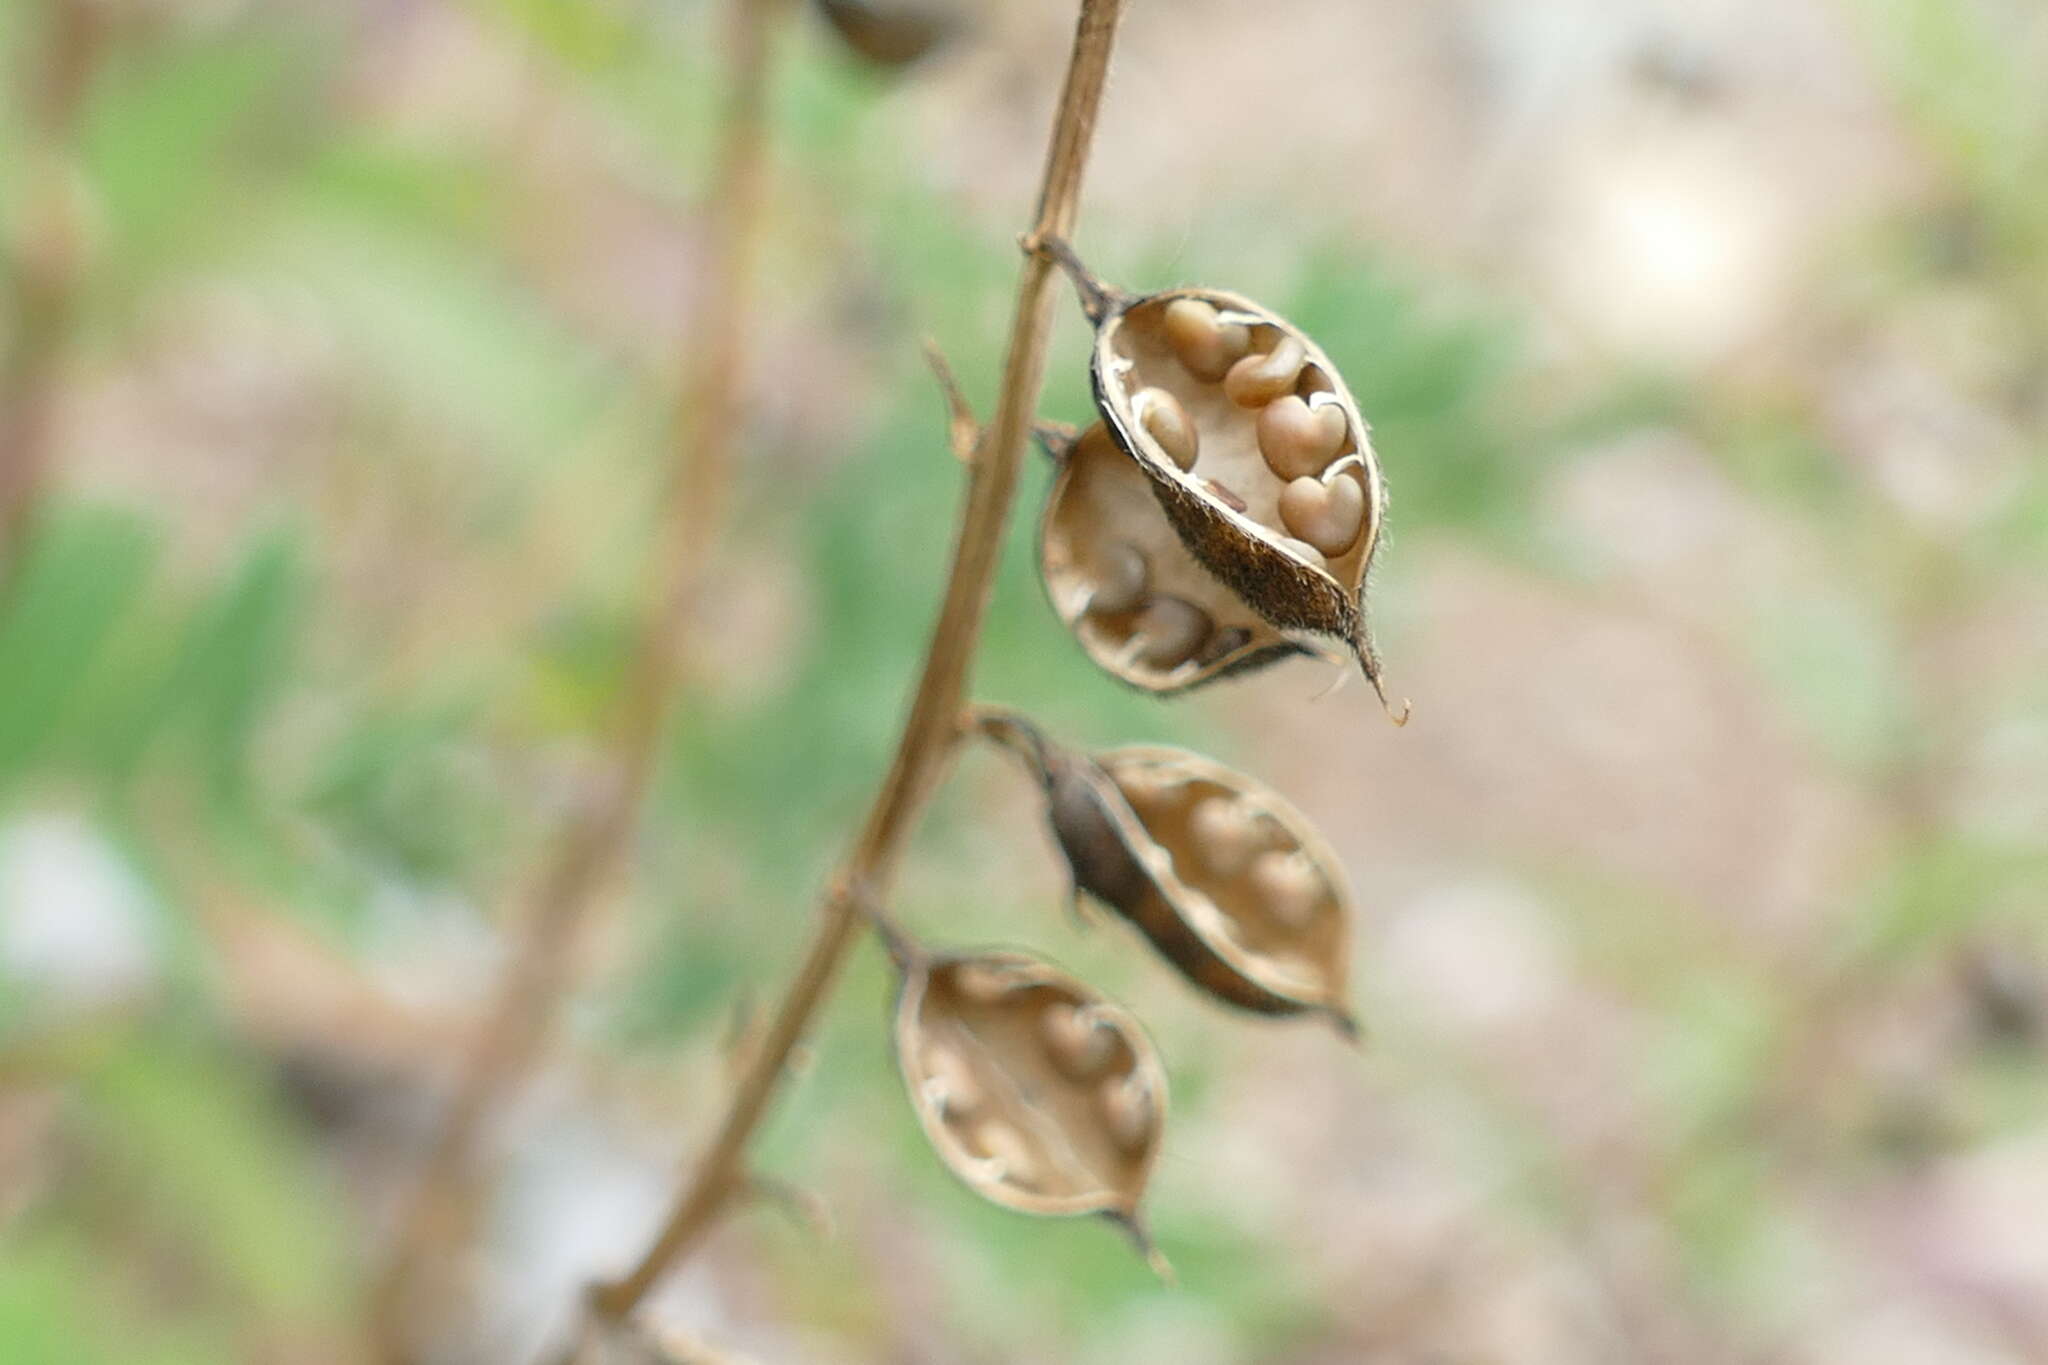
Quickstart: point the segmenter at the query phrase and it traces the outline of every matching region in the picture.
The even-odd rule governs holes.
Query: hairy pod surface
[[[1157,1154],[1166,1109],[1166,1076],[1149,1038],[1131,1017],[1051,965],[1018,953],[938,957],[906,968],[896,1011],[895,1038],[899,1066],[927,1137],[949,1169],[978,1195],[1007,1208],[1038,1215],[1106,1214],[1136,1230],[1138,1206]]]
[[[1381,671],[1366,618],[1364,592],[1387,509],[1385,482],[1364,419],[1337,368],[1313,341],[1284,319],[1241,295],[1194,286],[1134,297],[1118,294],[1090,277],[1066,254],[1097,332],[1090,365],[1096,405],[1113,441],[1137,463],[1179,543],[1282,639],[1308,648],[1332,639],[1353,653],[1377,688]]]
[[[1059,465],[1039,525],[1039,565],[1048,602],[1094,663],[1121,681],[1152,694],[1176,693],[1301,652],[1301,648],[1255,612],[1191,554],[1164,513],[1144,472],[1099,421],[1073,439],[1050,442]]]
[[[1352,900],[1340,863],[1307,818],[1270,788],[1213,760],[1176,748],[1138,745],[1089,756],[1062,749],[1019,717],[985,713],[980,728],[1033,766],[1046,792],[1048,823],[1071,868],[1074,885],[1136,926],[1187,979],[1212,997],[1236,1007],[1273,1015],[1325,1013],[1348,1035],[1357,1033],[1348,1000],[1348,957]]]

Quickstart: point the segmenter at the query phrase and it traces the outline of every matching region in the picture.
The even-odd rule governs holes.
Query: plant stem
[[[49,7],[50,32],[39,68],[27,83],[31,96],[23,158],[28,168],[21,219],[3,265],[16,314],[13,334],[0,361],[0,602],[4,602],[26,551],[51,455],[62,355],[75,310],[78,284],[89,246],[89,213],[69,148],[79,111],[106,44],[105,20],[91,3],[67,0]]]
[[[682,671],[682,631],[693,611],[728,500],[740,418],[740,384],[753,258],[764,209],[767,100],[774,29],[789,0],[733,0],[729,53],[730,81],[721,154],[709,195],[710,240],[699,265],[701,311],[687,332],[702,342],[677,415],[678,442],[660,529],[663,544],[648,560],[640,624],[607,744],[609,773],[600,790],[571,818],[532,885],[520,933],[373,1293],[372,1311],[381,1352],[391,1362],[408,1360],[405,1301],[421,1268],[452,1240],[466,1221],[478,1144],[496,1110],[536,1058],[573,974],[581,928],[620,859],[656,764],[669,705]]]
[[[972,464],[943,602],[893,761],[862,829],[830,882],[814,939],[712,1141],[645,1255],[624,1278],[594,1287],[588,1304],[594,1319],[613,1323],[631,1313],[663,1275],[694,1248],[745,1179],[743,1156],[773,1097],[790,1055],[828,991],[863,918],[862,907],[884,896],[907,836],[960,736],[968,673],[976,650],[1044,376],[1054,305],[1054,264],[1041,243],[1070,234],[1123,0],[1082,0],[1070,63],[1055,119],[1034,225],[1023,241],[1026,247],[997,407]]]

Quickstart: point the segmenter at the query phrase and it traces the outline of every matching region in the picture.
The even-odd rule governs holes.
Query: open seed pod
[[[1042,433],[1060,466],[1047,497],[1039,528],[1041,578],[1054,611],[1098,666],[1129,685],[1160,694],[1178,692],[1300,652],[1300,647],[1257,614],[1192,556],[1160,508],[1150,481],[1099,421],[1076,437]]]
[[[1210,759],[1176,748],[1139,746],[1089,756],[1062,749],[1012,712],[982,711],[976,719],[982,733],[1024,758],[1045,786],[1049,824],[1071,867],[1074,885],[1133,923],[1184,976],[1211,996],[1241,1008],[1274,1015],[1322,1012],[1350,1037],[1358,1032],[1347,998],[1351,894],[1337,858],[1303,815],[1271,789]]]
[[[1138,1205],[1159,1148],[1167,1097],[1165,1073],[1148,1038],[1133,1018],[1046,963],[1016,953],[987,953],[908,961],[896,1010],[895,1038],[899,1067],[928,1138],[948,1167],[977,1194],[1007,1208],[1038,1215],[1104,1214],[1121,1223],[1151,1253],[1140,1227]]]
[[[1354,653],[1369,680],[1380,689],[1380,669],[1365,614],[1364,591],[1388,504],[1385,484],[1364,419],[1336,367],[1318,346],[1290,323],[1243,296],[1196,286],[1131,297],[1101,283],[1057,242],[1047,244],[1073,276],[1096,332],[1090,367],[1096,403],[1114,441],[1138,463],[1179,540],[1195,558],[1285,638],[1310,645],[1332,639]]]

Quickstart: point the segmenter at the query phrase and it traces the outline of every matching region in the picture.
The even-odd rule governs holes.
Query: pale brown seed
[[[1140,424],[1175,464],[1184,471],[1193,468],[1198,454],[1198,433],[1186,410],[1174,396],[1164,389],[1154,387],[1140,390],[1131,401]]]
[[[994,1179],[1026,1188],[1035,1183],[1040,1169],[1040,1162],[1022,1131],[1007,1121],[992,1117],[985,1120],[974,1129],[970,1145],[991,1165],[990,1175]]]
[[[1149,566],[1143,553],[1129,542],[1114,542],[1102,551],[1094,566],[1095,580],[1090,590],[1085,610],[1092,613],[1114,614],[1132,610],[1143,601],[1149,581]]]
[[[1155,669],[1169,669],[1184,662],[1194,655],[1209,635],[1213,625],[1208,615],[1192,603],[1176,597],[1160,596],[1150,600],[1138,613],[1134,625],[1137,658]]]
[[[1345,413],[1332,402],[1313,408],[1297,394],[1284,394],[1262,409],[1257,420],[1257,438],[1262,453],[1273,472],[1284,479],[1320,474],[1333,460],[1344,443],[1347,427]]]
[[[1157,1107],[1149,1084],[1142,1075],[1132,1074],[1107,1081],[1102,1089],[1102,1103],[1105,1122],[1113,1141],[1125,1152],[1135,1153],[1143,1150],[1151,1139],[1157,1120]]]
[[[1063,1074],[1076,1081],[1092,1080],[1108,1066],[1114,1054],[1115,1042],[1112,1028],[1100,1015],[1084,1006],[1057,1003],[1044,1010],[1039,1019],[1040,1033],[1049,1054]]]
[[[1282,334],[1269,353],[1248,355],[1236,362],[1224,376],[1223,385],[1227,396],[1239,406],[1249,408],[1264,406],[1293,390],[1308,356],[1299,338]]]
[[[1164,311],[1163,328],[1168,343],[1185,369],[1198,378],[1212,383],[1222,379],[1231,366],[1247,353],[1250,342],[1249,330],[1243,325],[1223,323],[1213,306],[1200,300],[1182,297],[1171,302]]]
[[[1305,929],[1313,920],[1325,900],[1328,888],[1320,872],[1311,860],[1301,853],[1273,851],[1259,855],[1251,864],[1248,878],[1261,906],[1272,919],[1292,930]]]
[[[1241,802],[1229,796],[1218,795],[1207,798],[1196,804],[1189,816],[1189,829],[1200,861],[1206,870],[1221,878],[1235,877],[1245,870],[1263,842],[1256,819]]]
[[[1279,514],[1286,529],[1328,556],[1339,557],[1356,542],[1363,527],[1365,508],[1364,489],[1357,479],[1345,474],[1328,483],[1306,476],[1292,480],[1280,494]]]
[[[965,1057],[950,1045],[934,1041],[923,1049],[921,1063],[925,1076],[922,1092],[943,1118],[956,1118],[971,1115],[982,1105],[983,1091]]]
[[[1115,782],[1128,803],[1143,817],[1170,804],[1177,798],[1184,780],[1169,768],[1157,766],[1134,767],[1121,770],[1116,776]]]

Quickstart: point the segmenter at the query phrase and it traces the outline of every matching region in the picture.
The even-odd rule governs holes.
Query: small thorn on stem
[[[802,1229],[817,1238],[825,1239],[833,1236],[833,1222],[829,1205],[820,1194],[776,1177],[753,1173],[745,1177],[742,1192],[748,1200],[771,1204],[780,1210]]]
[[[936,341],[928,336],[922,343],[924,355],[938,383],[948,411],[948,442],[956,458],[963,464],[972,464],[981,438],[981,426],[959,384],[953,368]]]
[[[1032,424],[1033,435],[1042,450],[1057,463],[1066,461],[1080,436],[1080,429],[1071,424],[1045,419],[1038,419]]]

